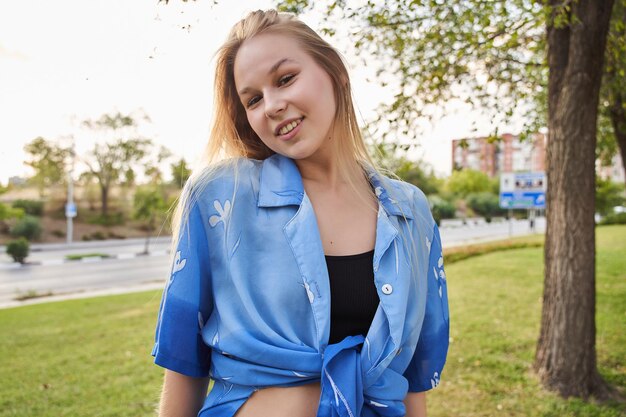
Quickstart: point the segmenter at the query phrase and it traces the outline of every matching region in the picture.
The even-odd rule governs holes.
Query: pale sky
[[[192,163],[201,152],[208,136],[212,102],[213,54],[225,38],[230,27],[250,10],[271,8],[270,0],[249,1],[237,0],[221,1],[215,6],[208,0],[184,3],[178,0],[171,0],[169,5],[157,4],[157,0],[54,0],[0,0],[0,182],[5,184],[10,176],[29,174],[28,168],[23,165],[25,144],[38,136],[51,140],[61,140],[70,135],[74,136],[78,155],[86,153],[99,138],[79,125],[82,120],[98,118],[105,113],[142,111],[150,117],[151,123],[142,124],[141,133]],[[471,135],[472,120],[482,120],[477,113],[472,113],[462,106],[447,105],[447,110],[451,115],[436,121],[423,132],[420,149],[412,156],[424,158],[441,175],[450,173],[452,139]],[[357,107],[364,118],[372,117],[375,106],[389,97],[389,92],[366,80],[368,73],[355,59],[351,74]],[[328,40],[349,58],[351,52],[343,50],[339,40]],[[304,15],[302,19],[316,30],[315,17]],[[481,133],[489,133],[483,119],[484,128]]]

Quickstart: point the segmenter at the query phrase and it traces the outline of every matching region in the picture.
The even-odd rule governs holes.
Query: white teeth
[[[283,127],[279,130],[279,134],[282,135],[284,135],[288,133],[292,130],[298,125],[301,120],[296,120],[298,121],[294,121]]]

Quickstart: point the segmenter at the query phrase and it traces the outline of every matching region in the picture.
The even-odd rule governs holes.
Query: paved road
[[[535,219],[535,227],[534,231],[530,229],[530,225],[528,220],[518,220],[510,222],[504,221],[500,222],[488,223],[483,222],[476,224],[471,220],[466,226],[450,227],[442,227],[440,230],[441,237],[444,248],[483,241],[503,239],[509,236],[520,236],[535,233],[544,233],[546,226],[545,217]]]
[[[169,269],[169,238],[161,238],[151,244],[151,256],[138,256],[144,249],[142,239],[117,241],[76,243],[70,246],[64,245],[37,245],[28,260],[34,264],[24,266],[11,263],[9,258],[5,255],[0,259],[0,308],[70,298],[76,298],[101,294],[128,292],[154,288],[163,288]],[[522,235],[531,233],[528,221],[517,221],[512,223],[470,224],[457,227],[442,227],[441,234],[444,247],[456,246],[462,244],[506,238],[511,231],[513,235]],[[108,259],[91,258],[70,262],[63,260],[67,254],[99,253],[110,255]],[[41,295],[50,293],[52,296],[32,298],[22,301],[15,300],[19,296],[36,294]],[[535,232],[543,232],[545,228],[545,219],[538,219]]]
[[[105,260],[97,262],[74,262],[60,265],[30,266],[9,270],[0,270],[0,307],[8,307],[44,301],[50,301],[50,297],[36,298],[23,303],[14,299],[28,293],[46,294],[50,292],[55,295],[55,299],[68,298],[68,295],[83,296],[114,292],[115,293],[128,292],[141,289],[162,288],[169,269],[169,258],[165,255],[145,256],[128,259]]]
[[[55,264],[65,259],[66,255],[87,254],[106,254],[114,257],[123,256],[129,254],[137,254],[144,251],[145,239],[126,239],[122,240],[93,241],[87,242],[75,242],[71,244],[35,244],[31,246],[31,252],[28,258],[28,262],[33,263]],[[151,239],[149,249],[151,253],[164,255],[169,249],[170,243],[170,236]],[[12,262],[11,258],[6,254],[4,247],[0,246],[0,268],[5,267]]]

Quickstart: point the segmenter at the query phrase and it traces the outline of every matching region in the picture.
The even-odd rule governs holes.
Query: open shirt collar
[[[263,161],[260,179],[260,185],[258,203],[258,207],[277,207],[291,205],[301,205],[304,194],[304,187],[300,173],[294,161],[280,154],[274,154]],[[410,201],[403,191],[396,187],[373,168],[367,169],[370,182],[380,203],[389,215],[405,217],[411,219],[413,218]]]

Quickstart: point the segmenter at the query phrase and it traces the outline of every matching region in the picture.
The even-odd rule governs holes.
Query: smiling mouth
[[[295,120],[278,130],[278,135],[282,136],[287,134],[297,127],[302,121],[305,118],[301,118],[296,120]]]

